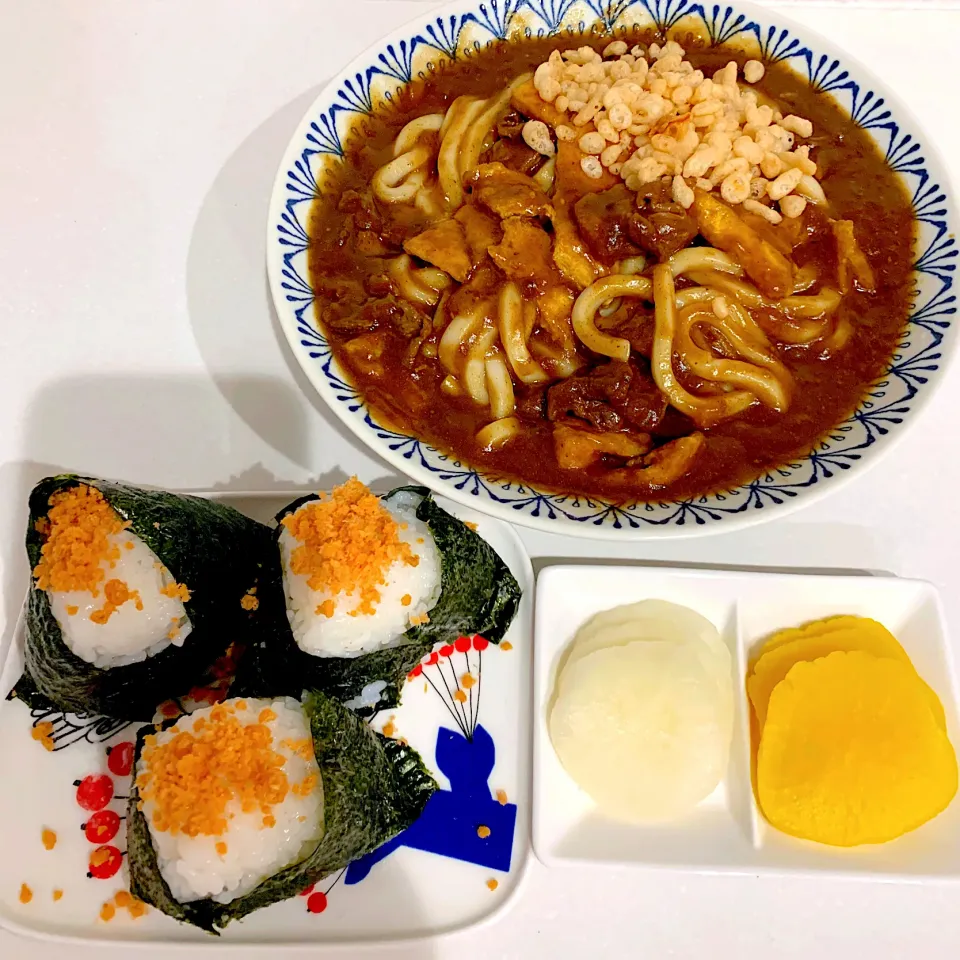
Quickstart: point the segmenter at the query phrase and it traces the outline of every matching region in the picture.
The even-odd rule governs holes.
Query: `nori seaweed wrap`
[[[261,588],[259,616],[260,638],[242,663],[233,691],[256,696],[298,695],[302,689],[320,690],[364,713],[397,705],[406,676],[437,643],[454,643],[459,636],[480,634],[492,644],[500,643],[515,615],[521,594],[520,586],[502,559],[480,535],[439,506],[425,487],[403,486],[381,497],[388,506],[403,502],[433,539],[439,558],[439,595],[422,620],[391,638],[389,644],[368,652],[341,655],[306,653],[294,638],[288,606],[289,594],[285,580],[280,545],[284,520],[319,497],[299,498],[278,514],[277,547],[274,552],[274,567]]]
[[[252,616],[243,601],[249,589],[256,586],[272,549],[271,529],[216,501],[127,486],[98,479],[64,475],[43,479],[30,494],[26,549],[33,574],[26,612],[25,674],[13,692],[29,703],[49,703],[71,713],[150,721],[161,701],[185,696],[230,644],[249,642]],[[133,637],[137,630],[156,630],[155,625],[132,619],[137,609],[151,616],[151,604],[164,614],[174,609],[167,632],[152,646]],[[136,647],[130,656],[111,661],[100,646],[91,650],[90,637],[110,636],[109,643]],[[60,586],[52,582],[47,570],[68,568]],[[91,591],[81,592],[85,574],[101,580]],[[88,610],[78,609],[77,595],[90,599]],[[62,538],[44,553],[56,527]],[[139,591],[130,588],[135,576],[148,587]],[[70,515],[70,498],[86,501]],[[62,623],[69,625],[71,645],[64,638]],[[98,512],[107,529],[97,529]],[[61,518],[50,502],[61,503]]]
[[[223,769],[209,752],[188,783],[178,774],[174,785],[187,794],[179,812],[193,824],[194,832],[176,848],[181,860],[161,866],[160,835],[172,832],[171,821],[177,814],[174,801],[166,800],[162,813],[152,792],[151,767],[164,771],[168,758],[157,759],[156,748],[162,737],[152,725],[140,729],[136,745],[133,786],[127,810],[130,893],[170,916],[216,934],[221,927],[260,908],[295,896],[307,887],[370,852],[408,827],[418,818],[437,785],[414,750],[371,729],[361,718],[324,694],[307,693],[302,703],[293,700],[263,701],[230,700],[203,713],[204,723],[198,727],[198,713],[164,724],[165,731],[175,724],[177,729],[161,749],[176,750],[175,739],[207,737],[199,750],[219,741],[210,733],[213,723],[226,724],[243,712],[274,727],[272,749],[291,748],[302,753],[302,743],[280,738],[294,716],[309,737],[306,743],[314,779],[319,775],[319,803],[310,822],[301,826],[310,838],[290,862],[289,847],[277,851],[288,865],[263,878],[262,860],[256,860],[256,871],[242,872],[243,863],[224,866],[221,881],[239,895],[225,902],[229,895],[196,898],[196,887],[177,901],[163,871],[181,885],[192,849],[201,852],[215,842],[222,862],[243,846],[239,799],[212,801],[204,783],[214,767],[218,789],[228,779],[232,768]],[[280,844],[284,833],[296,827],[298,807],[282,806],[290,794],[273,794],[275,805],[261,827],[253,827],[258,843],[267,843],[275,830]],[[221,818],[216,837],[205,836],[199,827],[205,805],[210,813]],[[226,754],[236,754],[238,738],[222,726],[219,743]],[[244,779],[238,778],[236,786],[252,810]],[[201,873],[199,881],[215,889],[218,878]],[[204,871],[218,858],[201,857]],[[170,798],[169,780],[165,789],[154,792]],[[224,764],[238,764],[237,758],[227,757]],[[291,757],[282,769],[292,773]],[[305,789],[297,797],[308,797]]]

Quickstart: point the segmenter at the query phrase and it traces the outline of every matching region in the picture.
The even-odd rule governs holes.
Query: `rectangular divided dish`
[[[940,816],[904,837],[882,845],[838,848],[793,838],[768,825],[756,805],[750,776],[750,709],[744,682],[749,661],[765,638],[777,630],[827,616],[850,614],[877,619],[899,639],[920,675],[939,695],[946,713],[948,735],[955,748],[960,747],[957,684],[941,606],[936,590],[928,583],[889,577],[793,575],[607,565],[558,565],[544,569],[538,577],[535,636],[534,849],[546,865],[577,862],[632,864],[713,872],[762,873],[814,872],[907,879],[960,877],[960,799],[955,799]],[[647,826],[623,824],[604,817],[565,771],[552,746],[546,721],[561,655],[583,623],[604,609],[648,599],[659,599],[687,606],[713,622],[731,652],[735,701],[733,737],[727,773],[715,791],[689,815],[677,821]]]

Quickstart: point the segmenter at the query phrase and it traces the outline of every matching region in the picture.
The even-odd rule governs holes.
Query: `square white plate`
[[[960,877],[960,800],[955,799],[944,813],[914,832],[887,844],[840,849],[790,837],[769,826],[756,807],[750,777],[750,712],[744,680],[751,653],[774,630],[837,614],[863,615],[880,621],[900,640],[921,676],[937,693],[944,705],[951,742],[960,747],[956,679],[938,593],[926,582],[885,577],[796,575],[596,564],[550,566],[541,572],[537,583],[535,637],[533,845],[538,858],[548,865],[577,862],[630,864],[711,872],[763,873],[824,872],[854,876],[911,879]],[[604,817],[564,770],[553,749],[547,727],[547,713],[562,653],[584,621],[604,609],[646,599],[661,599],[690,607],[713,622],[730,650],[734,670],[735,716],[730,761],[725,778],[691,815],[672,823],[645,827],[619,823]]]

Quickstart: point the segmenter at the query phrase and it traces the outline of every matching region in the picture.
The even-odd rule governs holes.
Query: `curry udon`
[[[803,455],[857,407],[869,385],[885,372],[908,314],[914,226],[909,197],[870,139],[834,102],[782,66],[746,61],[729,51],[605,38],[576,44],[568,38],[530,39],[481,50],[415,82],[351,133],[344,162],[333,166],[311,213],[309,262],[319,324],[376,418],[483,470],[544,488],[628,500],[683,497],[736,485]]]

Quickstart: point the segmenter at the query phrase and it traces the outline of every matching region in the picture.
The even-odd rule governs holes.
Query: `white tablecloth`
[[[434,5],[415,0],[0,0],[0,549],[3,628],[8,631],[27,582],[21,544],[26,491],[39,476],[66,468],[178,488],[278,489],[328,482],[354,472],[367,481],[384,480],[389,473],[324,411],[296,370],[272,320],[264,266],[266,204],[286,139],[324,82],[374,39]],[[534,860],[508,914],[486,928],[388,952],[395,957],[750,957],[873,956],[954,957],[960,940],[960,891],[946,884],[888,885],[795,878],[713,877],[661,872],[544,868]],[[787,519],[741,533],[667,543],[602,544],[522,531],[534,558],[617,556],[649,561],[878,570],[935,581],[943,590],[950,624],[960,637],[960,503],[953,471],[960,468],[960,369],[888,460],[826,500]],[[934,1],[881,12],[845,3],[790,4],[788,14],[828,34],[889,81],[937,139],[958,180],[960,147],[953,82],[960,39],[960,13]],[[0,934],[0,958],[54,960],[64,948]],[[109,960],[130,950],[70,947],[72,960]],[[239,960],[269,955],[246,947],[233,953]],[[142,956],[165,960],[168,951],[144,948]],[[186,949],[185,960],[201,957],[202,949]]]

